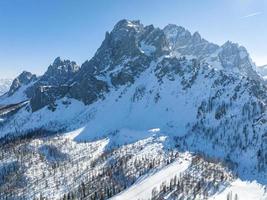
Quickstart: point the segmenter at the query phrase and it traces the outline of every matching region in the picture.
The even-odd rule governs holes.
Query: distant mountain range
[[[104,40],[92,59],[85,61],[80,67],[75,62],[57,57],[40,78],[29,72],[24,72],[14,80],[8,92],[0,98],[0,105],[7,105],[0,108],[0,135],[3,146],[1,150],[4,173],[0,177],[0,195],[8,199],[99,199],[185,199],[266,199],[267,171],[267,92],[266,83],[244,47],[229,41],[220,46],[207,41],[197,32],[192,34],[183,27],[171,24],[162,29],[150,25],[145,27],[140,21],[120,20],[112,31],[106,33]],[[13,190],[13,197],[8,191]]]
[[[0,95],[4,94],[4,93],[8,92],[9,89],[11,85],[12,81],[12,79],[0,79]]]

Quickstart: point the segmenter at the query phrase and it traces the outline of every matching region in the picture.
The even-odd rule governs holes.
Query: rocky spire
[[[9,96],[13,95],[21,86],[27,85],[32,82],[37,80],[37,79],[36,75],[33,74],[29,72],[25,71],[23,71],[20,75],[13,80],[12,84],[8,93]]]
[[[57,86],[68,83],[79,70],[80,68],[76,63],[76,62],[68,60],[63,60],[59,57],[57,57],[54,61],[48,68],[44,75],[40,78],[40,82],[48,84],[53,86]]]

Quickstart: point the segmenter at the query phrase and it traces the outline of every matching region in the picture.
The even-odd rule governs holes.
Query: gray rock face
[[[43,107],[48,105],[51,110],[53,111],[56,107],[55,101],[58,99],[62,98],[66,95],[69,90],[69,86],[40,86],[36,88],[30,101],[30,103],[33,113],[34,112],[38,110]]]
[[[138,21],[132,21],[122,20],[116,24],[113,30],[109,33],[107,32],[104,40],[102,44],[98,50],[95,55],[90,61],[86,61],[82,66],[80,74],[87,73],[94,75],[107,72],[113,70],[120,65],[121,66],[128,59],[136,59],[140,56],[142,60],[146,57],[164,54],[164,49],[167,48],[167,42],[164,33],[159,29],[154,28],[153,26],[149,26],[145,27]]]
[[[21,86],[27,85],[32,82],[37,80],[37,79],[36,75],[33,74],[29,72],[25,71],[23,71],[18,77],[13,80],[15,81],[13,81],[9,91],[8,94],[8,96],[10,96],[14,94]]]
[[[132,21],[122,20],[116,24],[114,28],[110,33],[106,33],[105,39],[93,58],[89,61],[86,61],[81,67],[81,69],[75,77],[71,87],[69,96],[73,98],[80,99],[85,103],[89,104],[95,101],[105,93],[108,92],[110,87],[118,87],[122,85],[131,84],[144,70],[148,68],[151,61],[155,58],[165,54],[168,52],[168,43],[162,30],[154,28],[153,26],[144,27],[139,21]],[[111,85],[108,83],[110,79]]]
[[[247,76],[253,79],[258,80],[260,79],[258,75],[255,70],[255,67],[251,60],[247,51],[244,47],[240,46],[239,45],[228,41],[221,48],[221,50],[218,55],[220,61],[225,69],[236,71],[240,73],[245,76]]]
[[[220,48],[219,47],[219,46],[215,44],[209,42],[202,38],[198,32],[196,32],[192,35],[189,31],[182,27],[175,25],[170,24],[166,26],[163,30],[169,42],[170,48],[172,49],[173,53],[178,54],[178,56],[193,56],[198,59],[202,59],[208,56],[213,53]]]
[[[174,25],[167,25],[163,30],[169,42],[170,48],[172,49],[172,53],[176,56],[185,56],[189,58],[196,58],[201,62],[205,62],[209,64],[215,68],[223,69],[232,71],[236,73],[239,73],[244,76],[257,80],[261,79],[255,71],[255,67],[251,60],[250,56],[245,48],[234,43],[227,41],[224,45],[220,46],[209,42],[201,38],[200,34],[196,31],[193,35],[187,30],[182,27]]]
[[[104,98],[104,93],[108,92],[109,91],[107,83],[105,81],[99,80],[91,76],[92,77],[88,77],[88,79],[83,79],[81,82],[77,83],[72,83],[74,84],[70,87],[69,96],[70,97],[83,101],[86,104],[90,104],[99,99],[100,98]]]

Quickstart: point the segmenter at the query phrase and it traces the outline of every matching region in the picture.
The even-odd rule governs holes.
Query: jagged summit
[[[197,31],[192,35],[189,31],[182,27],[172,24],[168,24],[163,30],[168,40],[172,50],[172,53],[177,56],[185,56],[189,58],[194,58],[198,59],[202,62],[206,62],[216,69],[220,69],[229,70],[236,73],[240,73],[241,75],[249,77],[256,80],[260,80],[260,78],[255,71],[255,66],[252,61],[247,51],[244,47],[240,46],[236,43],[228,41],[221,46],[211,43],[201,37],[201,36]]]
[[[219,54],[219,58],[221,62],[223,67],[228,70],[231,70],[242,75],[249,77],[256,80],[261,80],[261,79],[257,73],[255,64],[251,60],[250,56],[245,47],[239,45],[239,44],[228,41],[226,43],[222,45]]]
[[[13,95],[21,86],[27,85],[31,82],[36,80],[37,78],[38,77],[30,72],[24,71],[17,77],[16,77],[12,83],[12,84],[8,93],[9,96]]]
[[[128,30],[131,29],[137,30],[137,31],[143,28],[144,27],[139,20],[132,20],[122,19],[124,20],[120,20],[114,27],[113,32],[114,32],[125,29],[127,30],[128,28]]]
[[[53,63],[53,65],[60,65],[61,62],[63,62],[60,57],[56,57]]]
[[[79,78],[85,74],[98,74],[103,71],[112,70],[127,58],[146,57],[159,57],[165,55],[180,57],[184,56],[190,59],[194,58],[199,60],[199,62],[205,62],[217,69],[222,69],[229,70],[254,79],[260,79],[255,72],[255,68],[247,52],[244,48],[230,42],[227,42],[221,46],[211,43],[201,37],[201,35],[197,32],[192,34],[183,27],[172,24],[168,25],[162,29],[156,28],[152,25],[145,26],[138,20],[134,20],[134,21],[123,19],[116,24],[111,32],[107,32],[104,41],[92,59],[82,64],[81,70]],[[234,53],[234,57],[229,63],[224,61],[230,59],[228,55]]]
[[[65,69],[65,71],[72,71],[74,72],[79,70],[80,68],[80,66],[76,64],[76,62],[75,61],[71,61],[66,59],[65,61],[65,59],[61,59],[61,57],[57,57],[50,66],[49,65],[47,72],[51,67],[57,69],[55,68],[60,69]]]
[[[49,84],[53,86],[58,86],[62,84],[64,84],[74,77],[75,74],[80,70],[80,66],[77,65],[76,62],[68,60],[63,60],[59,57],[57,57],[54,61],[52,65],[50,65],[44,75],[40,78],[40,82],[43,82]]]
[[[236,53],[234,52],[244,53],[242,57],[249,56],[249,55],[245,47],[243,46],[238,45],[240,44],[227,40],[229,41],[227,41],[220,47],[223,49],[225,49],[229,51],[228,53]]]
[[[186,46],[194,45],[197,49],[199,47],[196,47],[200,45],[207,44],[214,45],[214,47],[215,49],[215,46],[218,47],[218,45],[215,45],[203,39],[199,33],[200,32],[196,32],[192,34],[191,33],[191,32],[183,27],[172,24],[170,24],[163,28],[163,30],[173,50],[176,51],[181,48],[186,48]]]
[[[175,24],[170,24],[166,25],[163,29],[163,30],[167,36],[171,36],[175,37],[179,36],[183,36],[187,37],[192,35],[191,34],[188,30],[181,26],[179,26]]]

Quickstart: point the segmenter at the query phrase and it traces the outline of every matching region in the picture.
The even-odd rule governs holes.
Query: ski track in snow
[[[155,188],[159,189],[160,185],[164,182],[168,183],[176,174],[177,176],[186,170],[189,166],[191,162],[190,163],[190,158],[189,154],[184,154],[184,158],[180,158],[176,161],[171,164],[170,164],[154,174],[139,182],[139,181],[128,189],[127,189],[121,193],[109,199],[112,200],[133,200],[138,199],[143,200],[150,198],[153,189]]]

